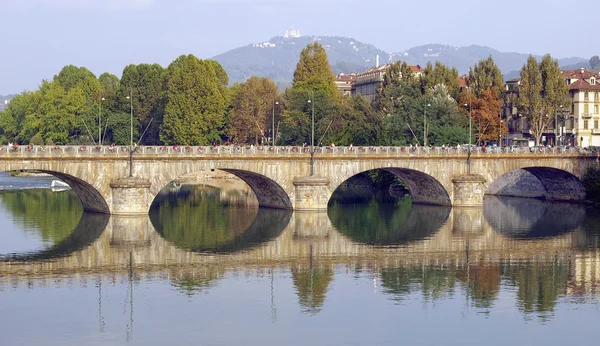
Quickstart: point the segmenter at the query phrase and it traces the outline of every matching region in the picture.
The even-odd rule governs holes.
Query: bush
[[[54,146],[55,144],[51,138],[47,138],[49,139],[46,139],[46,146]]]
[[[586,198],[593,200],[600,200],[600,167],[594,167],[588,169],[584,175],[583,180],[583,184],[585,188],[586,192]]]

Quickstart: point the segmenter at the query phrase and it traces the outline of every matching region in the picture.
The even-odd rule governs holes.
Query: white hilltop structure
[[[293,27],[289,28],[291,29],[286,30],[284,37],[287,38],[298,38],[302,35],[300,35],[300,31],[296,29]]]

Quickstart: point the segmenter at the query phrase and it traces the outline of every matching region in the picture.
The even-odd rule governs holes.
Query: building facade
[[[352,94],[359,94],[367,97],[370,101],[374,101],[378,90],[383,83],[385,73],[390,68],[391,64],[385,64],[380,66],[377,66],[357,75],[355,81],[352,86]],[[419,76],[425,69],[418,65],[411,65],[410,67],[416,76]]]
[[[561,119],[565,124],[564,128],[566,137],[575,145],[584,147],[593,146],[600,146],[600,75],[592,71],[582,68],[578,70],[569,70],[563,71],[569,90],[570,110],[565,114],[568,114],[565,118]]]

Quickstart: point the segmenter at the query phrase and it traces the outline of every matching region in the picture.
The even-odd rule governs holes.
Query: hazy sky
[[[50,79],[65,65],[85,66],[95,73],[110,72],[120,77],[124,67],[131,63],[161,63],[164,67],[181,54],[193,54],[201,58],[209,58],[233,48],[252,43],[265,41],[293,26],[304,35],[344,35],[372,44],[388,52],[394,52],[429,43],[438,43],[460,46],[475,44],[488,46],[501,51],[540,54],[549,53],[558,58],[576,56],[587,58],[600,53],[595,37],[598,22],[593,14],[597,7],[597,0],[581,0],[577,2],[550,0],[518,0],[490,1],[462,0],[402,1],[394,0],[169,0],[0,0],[0,95],[36,89],[42,79]]]

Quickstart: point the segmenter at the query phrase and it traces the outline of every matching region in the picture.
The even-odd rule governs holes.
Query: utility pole
[[[311,126],[311,166],[310,175],[314,177],[314,154],[315,150],[314,145],[314,97],[314,91],[311,91],[311,95],[313,100],[309,99],[308,102],[311,106],[312,107]]]
[[[130,100],[130,142],[129,151],[130,157],[129,168],[129,177],[132,177],[133,163],[133,112],[132,99],[133,101],[132,94],[132,87],[128,87],[129,91],[129,95],[126,98]]]
[[[275,130],[275,120],[274,122],[275,116],[275,106],[279,104],[280,103],[274,100],[272,114],[272,145],[275,146],[276,137]]]
[[[101,97],[99,104],[99,110],[98,125],[99,129],[98,130],[98,141],[99,145],[102,145],[102,136],[101,115],[101,109],[102,101],[106,100],[105,99],[104,97]]]

